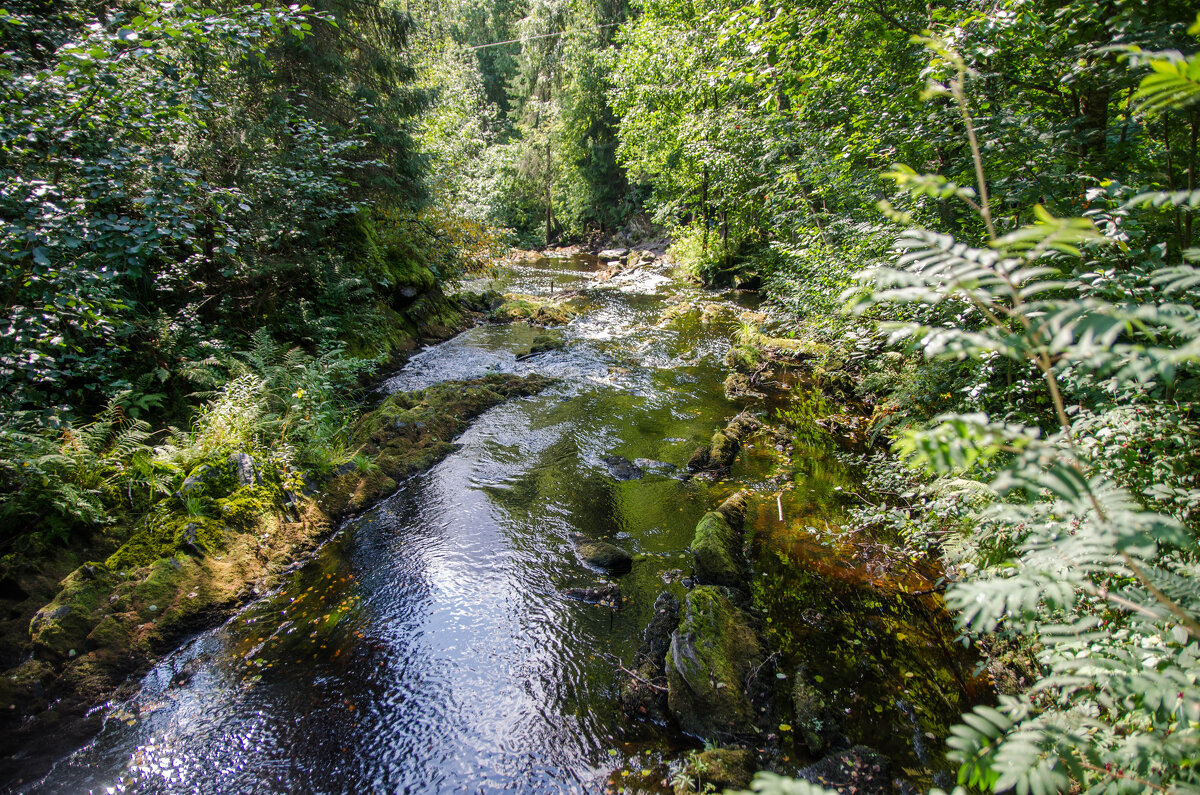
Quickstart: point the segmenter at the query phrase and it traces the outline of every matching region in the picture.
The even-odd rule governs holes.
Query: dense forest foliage
[[[869,479],[879,501],[856,509],[856,522],[890,529],[909,549],[941,560],[965,640],[998,639],[1038,659],[1036,682],[966,716],[949,741],[963,787],[994,791],[1183,792],[1200,788],[1200,419],[1200,274],[1195,217],[1200,205],[1200,24],[1192,5],[1135,0],[850,0],[840,3],[710,0],[494,0],[318,2],[314,6],[42,3],[22,0],[0,11],[0,232],[5,312],[0,339],[0,553],[11,566],[45,548],[84,543],[170,499],[197,468],[246,448],[284,477],[353,460],[342,439],[352,383],[431,325],[454,325],[439,287],[505,247],[669,233],[674,259],[707,284],[760,288],[797,334],[826,345],[861,376],[855,392],[873,405],[872,432],[901,455],[872,461]],[[765,791],[808,792],[807,785],[764,779]]]
[[[457,229],[445,216],[429,217],[424,158],[413,136],[414,119],[427,102],[406,50],[412,22],[405,13],[373,3],[334,3],[322,7],[233,5],[217,10],[170,4],[95,9],[84,5],[16,4],[0,13],[3,125],[0,176],[3,182],[4,333],[0,342],[0,406],[5,422],[0,451],[5,553],[16,540],[61,539],[145,510],[199,465],[249,443],[275,453],[285,471],[292,461],[321,469],[342,455],[330,448],[347,412],[339,394],[355,375],[417,334],[418,326],[446,312],[432,288],[467,264],[452,241]],[[192,413],[208,396],[217,398],[199,419]],[[151,423],[167,430],[150,440]]]

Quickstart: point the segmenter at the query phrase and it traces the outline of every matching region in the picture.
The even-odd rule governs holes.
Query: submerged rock
[[[608,469],[611,475],[621,481],[638,479],[642,478],[645,474],[642,468],[622,456],[614,455],[605,455],[601,457]]]
[[[755,737],[757,733],[755,709],[747,693],[747,683],[765,667],[762,646],[749,616],[734,604],[723,589],[712,586],[699,586],[688,594],[683,618],[672,636],[666,663],[669,709],[682,730],[707,742],[724,742]]]
[[[802,740],[814,757],[824,752],[841,740],[839,724],[841,717],[828,701],[823,694],[809,678],[802,665],[794,674],[791,696],[793,711],[792,723],[798,738]]]
[[[581,535],[575,535],[572,539],[577,554],[584,564],[603,573],[613,575],[622,575],[628,573],[632,567],[632,556],[624,550],[610,543],[591,539]]]
[[[578,587],[566,588],[562,592],[566,597],[591,604],[595,604],[615,608],[621,605],[621,596],[620,587],[615,583],[609,583],[601,586],[589,587]]]
[[[673,473],[679,469],[676,465],[666,462],[645,458],[638,458],[633,461],[634,465],[645,471],[666,474]]]

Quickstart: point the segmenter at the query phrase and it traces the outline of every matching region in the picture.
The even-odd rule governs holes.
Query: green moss
[[[319,501],[322,508],[333,517],[337,518],[360,512],[394,491],[399,484],[380,469],[369,473],[354,471],[345,473],[330,480],[324,487]]]
[[[691,546],[696,582],[707,585],[722,585],[732,587],[745,586],[746,570],[742,562],[740,534],[731,526],[724,514],[714,511],[705,514],[697,525]]]
[[[163,557],[174,554],[175,547],[175,536],[178,524],[159,514],[153,514],[142,522],[139,529],[133,536],[105,561],[106,567],[113,571],[126,572],[146,566]]]
[[[508,295],[503,303],[489,314],[490,319],[497,321],[523,321],[542,326],[564,325],[574,318],[577,312],[562,302],[554,301],[540,301],[529,296],[518,296]]]
[[[224,525],[243,530],[256,524],[262,516],[272,513],[275,505],[263,495],[268,491],[261,487],[245,487],[229,497],[214,501],[214,510],[224,516],[220,520],[209,517],[172,514],[163,509],[151,514],[142,521],[134,535],[105,561],[105,566],[112,571],[131,572],[178,554],[206,554],[221,548],[225,541]]]
[[[160,619],[168,607],[174,602],[180,591],[181,584],[188,579],[183,560],[170,558],[157,561],[152,565],[149,575],[133,587],[133,605],[143,620]]]
[[[769,351],[785,352],[793,356],[809,358],[817,358],[827,355],[831,350],[829,346],[821,343],[803,339],[775,338],[763,336],[757,340],[761,346]]]
[[[270,490],[263,487],[249,486],[238,490],[226,498],[217,500],[215,504],[216,513],[230,529],[239,532],[253,532],[261,525],[263,518],[275,514],[276,500]]]
[[[724,469],[730,467],[735,459],[740,449],[740,443],[738,439],[719,430],[713,435],[709,448],[709,465],[716,468]]]
[[[725,357],[725,364],[734,371],[745,373],[755,372],[762,360],[761,350],[753,346],[742,345],[731,347]]]
[[[206,517],[195,517],[188,520],[181,520],[175,523],[175,530],[172,539],[172,548],[164,551],[163,557],[173,556],[177,550],[193,554],[209,554],[224,547],[225,534],[220,523]]]
[[[70,657],[72,652],[82,653],[85,640],[100,619],[98,612],[104,604],[117,578],[100,564],[88,564],[79,568],[65,579],[59,592],[51,602],[36,613],[30,623],[30,636],[36,648],[61,657]]]
[[[100,620],[87,637],[87,645],[89,649],[109,649],[116,650],[129,648],[131,642],[132,634],[129,623],[113,615],[107,615]]]
[[[751,672],[762,665],[763,654],[759,640],[748,616],[733,604],[720,587],[700,586],[689,592],[683,617],[678,628],[672,635],[671,644],[665,660],[668,680],[668,707],[684,731],[709,742],[751,737],[756,734],[755,712],[745,691]]]

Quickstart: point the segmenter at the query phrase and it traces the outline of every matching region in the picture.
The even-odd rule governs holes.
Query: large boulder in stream
[[[644,470],[639,466],[623,456],[615,455],[603,455],[602,459],[612,476],[618,480],[622,481],[640,479],[645,475]]]
[[[764,668],[764,651],[750,616],[734,604],[728,592],[716,586],[699,586],[688,593],[683,617],[672,637],[666,660],[669,710],[682,730],[707,742],[725,742],[751,739],[757,735],[755,708],[747,692],[747,686]]]
[[[698,584],[743,587],[746,579],[746,566],[741,551],[741,534],[733,528],[721,513],[713,511],[704,515],[696,527],[691,547],[695,580]]]
[[[702,585],[715,585],[745,589],[748,578],[748,568],[742,551],[743,543],[742,527],[747,492],[741,491],[729,498],[716,510],[705,514],[697,525],[690,549],[692,554],[695,581]]]
[[[605,574],[614,575],[622,575],[628,573],[632,567],[632,556],[626,551],[610,543],[592,539],[577,533],[572,538],[576,553],[584,564]]]
[[[687,468],[692,471],[727,471],[732,465],[740,449],[742,442],[761,427],[761,422],[755,417],[747,412],[742,412],[729,421],[725,428],[714,432],[709,445],[697,448],[687,463]]]

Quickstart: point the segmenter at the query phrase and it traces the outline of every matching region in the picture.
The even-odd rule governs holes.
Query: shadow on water
[[[508,402],[482,415],[459,439],[457,451],[371,511],[351,521],[279,590],[172,654],[146,676],[136,696],[111,708],[95,742],[59,763],[34,791],[239,792],[456,791],[601,792],[614,769],[645,772],[639,780],[655,788],[681,739],[654,727],[631,727],[619,714],[614,660],[631,660],[657,595],[668,588],[683,596],[678,575],[690,568],[686,552],[697,519],[735,488],[731,483],[690,480],[679,474],[690,453],[739,408],[724,397],[722,360],[741,310],[653,269],[593,287],[579,300],[580,318],[559,331],[566,348],[520,360],[536,332],[522,325],[481,326],[415,356],[385,387],[407,390],[496,371],[553,375],[562,381],[537,396]],[[799,520],[770,522],[774,499],[764,499],[750,519],[762,549],[758,590],[787,665],[829,672],[832,698],[854,721],[863,720],[862,737],[898,754],[906,751],[875,728],[877,707],[896,725],[904,722],[900,694],[911,691],[913,704],[935,703],[950,688],[931,631],[920,624],[916,607],[870,581],[866,566],[847,550],[815,545]],[[570,536],[579,532],[618,544],[636,556],[632,572],[620,580],[622,607],[614,610],[567,599],[560,590],[598,581],[574,556]],[[511,290],[536,293],[592,286],[593,257],[518,262],[507,277]],[[788,499],[791,517],[833,511],[842,473],[825,449],[811,451],[809,469]],[[768,449],[741,458],[733,479],[764,491],[776,460]],[[609,454],[658,462],[642,479],[617,481],[604,464]],[[874,680],[886,682],[891,701],[871,689]]]

